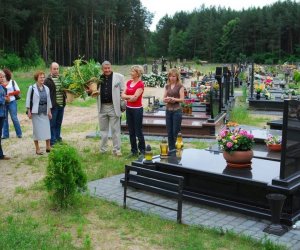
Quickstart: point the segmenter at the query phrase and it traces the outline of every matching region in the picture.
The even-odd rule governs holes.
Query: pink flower
[[[226,145],[229,149],[230,148],[233,146],[233,143],[231,142],[227,142]]]
[[[230,138],[231,140],[235,140],[236,138],[233,134]]]
[[[250,139],[253,139],[254,137],[254,135],[253,134],[249,134],[246,136]]]

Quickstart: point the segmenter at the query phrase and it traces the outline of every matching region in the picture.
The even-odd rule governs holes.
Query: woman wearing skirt
[[[46,152],[50,152],[50,140],[51,136],[50,131],[50,120],[52,117],[51,110],[52,106],[50,96],[49,88],[44,85],[45,73],[41,71],[37,71],[34,76],[36,83],[30,86],[27,93],[26,104],[27,112],[29,119],[32,119],[33,131],[33,138],[37,155],[41,155],[43,154],[40,149],[39,144],[39,140],[46,140]]]

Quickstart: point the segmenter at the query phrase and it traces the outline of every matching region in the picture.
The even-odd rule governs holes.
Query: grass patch
[[[12,216],[8,216],[8,217],[4,219],[0,219],[0,249],[74,249],[74,247],[71,243],[71,240],[63,237],[60,235],[56,235],[54,231],[46,230],[42,229],[40,223],[34,219],[29,217],[23,219]]]
[[[77,107],[89,107],[95,104],[96,104],[97,100],[96,98],[87,97],[86,99],[78,98],[76,98],[73,102],[68,104],[69,105]]]
[[[263,127],[267,122],[271,120],[271,118],[259,116],[250,115],[248,110],[247,107],[238,105],[236,105],[230,113],[230,121],[236,122],[240,124],[245,124],[254,126]]]

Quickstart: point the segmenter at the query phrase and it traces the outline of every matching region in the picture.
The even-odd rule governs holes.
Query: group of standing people
[[[121,156],[121,142],[120,138],[121,126],[120,118],[121,114],[120,104],[122,99],[126,102],[126,120],[128,128],[131,148],[131,156],[144,155],[146,148],[143,130],[143,106],[142,101],[144,90],[144,84],[141,79],[143,72],[143,67],[139,65],[132,66],[130,73],[131,79],[127,81],[124,89],[124,76],[118,73],[112,72],[112,67],[110,62],[106,61],[102,63],[103,74],[100,79],[104,79],[99,86],[100,90],[100,94],[98,98],[98,107],[101,139],[100,148],[100,152],[106,152],[109,129],[109,124],[111,124],[112,139],[113,145],[113,153],[117,156]],[[166,124],[168,137],[169,151],[170,156],[176,154],[175,146],[177,135],[181,130],[182,112],[180,103],[184,101],[184,88],[181,82],[180,72],[176,69],[171,69],[168,73],[168,78],[164,93],[163,100],[166,104]]]
[[[107,143],[108,143],[109,130],[111,130],[113,147],[113,154],[117,156],[121,156],[121,128],[122,102],[126,102],[126,121],[128,126],[131,149],[131,156],[144,155],[146,148],[143,130],[143,106],[142,102],[144,90],[144,84],[141,79],[143,72],[143,67],[139,65],[132,66],[130,73],[131,79],[125,83],[124,76],[118,73],[112,71],[112,65],[108,60],[102,63],[102,73],[99,87],[100,93],[97,99],[97,104],[101,138],[100,147],[100,152],[105,153],[108,149]],[[50,152],[52,146],[56,143],[62,140],[61,133],[61,129],[66,101],[66,96],[64,92],[61,88],[61,81],[59,77],[59,65],[54,61],[50,66],[50,73],[47,77],[43,71],[36,72],[34,76],[35,83],[29,86],[26,99],[26,105],[28,118],[32,120],[33,134],[33,138],[37,156],[43,154],[40,148],[39,141],[46,141],[46,152]],[[168,73],[168,78],[164,93],[163,100],[166,104],[166,125],[167,129],[170,155],[175,151],[175,144],[177,136],[181,129],[182,114],[180,103],[184,101],[184,89],[181,83],[180,74],[177,69],[171,69]],[[11,78],[11,74],[0,70],[0,133],[4,125],[2,138],[9,138],[7,119],[8,111],[11,116],[16,131],[17,137],[22,138],[22,133],[19,121],[17,117],[17,109],[16,96],[20,94],[19,86]],[[0,140],[0,159],[10,159],[3,154]]]

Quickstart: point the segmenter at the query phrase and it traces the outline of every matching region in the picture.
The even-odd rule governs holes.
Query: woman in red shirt
[[[126,100],[126,118],[128,127],[131,146],[131,156],[137,156],[139,151],[142,156],[145,152],[145,142],[143,133],[142,129],[143,125],[143,114],[142,97],[144,90],[144,84],[141,79],[142,73],[143,75],[143,70],[142,66],[136,65],[131,67],[131,70],[130,74],[132,79],[127,82],[125,89],[122,94],[122,99]],[[138,146],[137,143],[136,136],[138,139]]]

